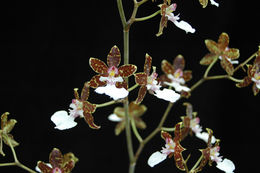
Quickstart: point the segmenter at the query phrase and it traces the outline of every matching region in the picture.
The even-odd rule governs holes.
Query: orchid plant
[[[134,173],[138,159],[146,145],[151,145],[150,140],[160,133],[166,145],[160,150],[158,145],[159,151],[150,151],[150,156],[147,160],[147,164],[152,168],[163,161],[173,157],[175,165],[181,172],[192,173],[196,173],[202,171],[207,165],[212,166],[214,161],[217,168],[227,173],[232,173],[235,169],[235,163],[229,159],[223,159],[220,155],[220,140],[213,135],[213,131],[209,128],[205,128],[207,132],[203,131],[205,125],[200,125],[200,119],[197,112],[193,112],[193,107],[191,103],[187,101],[182,104],[186,107],[186,114],[177,118],[178,123],[170,127],[164,127],[165,123],[168,116],[175,103],[185,99],[189,99],[193,91],[205,81],[219,79],[227,79],[235,83],[238,88],[245,87],[252,83],[254,96],[258,94],[260,89],[260,48],[248,58],[245,60],[241,59],[242,63],[237,60],[240,55],[239,49],[229,47],[230,38],[228,34],[224,32],[220,34],[217,41],[210,39],[205,39],[205,46],[209,51],[200,61],[200,65],[207,66],[202,78],[192,85],[189,82],[193,75],[191,70],[185,70],[185,58],[180,54],[173,59],[173,63],[168,62],[165,58],[159,65],[152,63],[152,56],[146,53],[144,59],[144,67],[137,71],[137,66],[133,64],[129,64],[129,32],[133,23],[148,20],[160,14],[159,30],[156,36],[159,37],[168,24],[168,20],[180,29],[190,34],[200,31],[194,29],[188,22],[179,19],[180,14],[174,14],[177,9],[177,4],[170,1],[172,0],[163,0],[158,6],[158,10],[149,16],[138,18],[137,15],[138,8],[149,0],[133,0],[134,6],[132,14],[129,20],[126,20],[125,13],[123,7],[122,0],[117,0],[117,4],[123,28],[124,49],[122,55],[119,49],[116,45],[111,48],[107,56],[105,64],[104,59],[89,58],[89,65],[97,74],[84,83],[80,93],[78,88],[74,88],[74,97],[69,105],[70,109],[68,111],[64,110],[56,111],[50,118],[55,125],[54,129],[61,130],[69,130],[77,125],[76,118],[83,118],[91,129],[100,130],[102,123],[95,124],[94,120],[96,109],[116,104],[123,105],[117,107],[110,112],[103,113],[110,121],[117,122],[115,126],[115,135],[119,135],[125,130],[129,160],[129,173]],[[15,149],[19,144],[10,133],[13,129],[17,121],[13,119],[8,120],[9,113],[5,112],[1,117],[0,142],[0,155],[5,156],[3,145],[5,144],[10,147],[14,158],[14,162],[6,163],[0,163],[0,167],[7,166],[17,166],[31,173],[39,172],[46,173],[70,173],[79,159],[72,153],[62,154],[60,150],[56,148],[52,150],[49,156],[49,163],[39,161],[35,163],[36,169],[29,168],[19,161],[16,154]],[[140,117],[146,113],[147,109],[153,109],[144,101],[148,94],[155,96],[158,102],[168,102],[168,106],[165,110],[157,127],[152,130],[146,138],[139,133],[139,129],[145,130],[149,125]],[[204,149],[198,148],[201,155],[191,168],[189,165],[190,154],[186,158],[182,153],[187,150],[183,147],[182,142],[189,136],[202,141],[208,146]],[[98,94],[100,94],[112,100],[101,104],[88,102],[92,90]],[[220,61],[220,66],[225,71],[225,75],[209,75],[212,68],[217,65],[217,61]],[[241,69],[247,72],[242,79],[238,79],[233,75]],[[140,144],[134,152],[134,146],[132,132]],[[131,101],[129,96],[139,86],[138,94]],[[198,0],[203,8],[207,7],[209,0]],[[209,3],[217,7],[220,5],[213,0]],[[164,74],[159,75],[157,69],[161,67]],[[135,85],[129,82],[131,78],[135,80]],[[120,67],[122,57],[123,57],[123,63]],[[155,3],[156,0],[151,0]]]

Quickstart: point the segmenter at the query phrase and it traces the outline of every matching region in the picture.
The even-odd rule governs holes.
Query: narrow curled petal
[[[162,154],[162,153],[158,151],[154,153],[149,157],[148,162],[147,162],[150,167],[153,167],[163,161],[167,158],[167,154]]]
[[[109,96],[115,100],[116,100],[127,97],[129,92],[124,88],[118,88],[114,85],[107,85],[103,87],[99,87],[95,89],[95,93],[96,92],[100,94],[105,94]]]
[[[74,121],[74,117],[67,115],[69,114],[65,111],[59,111],[55,112],[51,117],[51,121],[57,126],[54,128],[61,130],[69,129],[74,127],[78,124]]]
[[[100,129],[100,126],[98,126],[94,123],[94,119],[91,113],[90,112],[86,112],[85,110],[84,114],[84,118],[87,123],[88,124],[90,128],[95,129]]]
[[[221,170],[227,173],[233,173],[235,169],[235,167],[234,163],[230,160],[225,158],[223,161],[219,162],[218,162],[216,167]]]
[[[147,88],[144,84],[143,86],[141,86],[139,90],[138,95],[135,102],[137,103],[135,104],[140,104],[143,100],[147,92]]]
[[[180,98],[180,94],[177,93],[172,90],[164,88],[163,90],[159,90],[155,91],[155,94],[154,95],[159,98],[162,99],[167,100],[165,101],[169,101],[173,103],[175,102]]]
[[[180,21],[175,20],[174,23],[177,27],[183,30],[187,33],[190,32],[190,33],[194,33],[195,31],[194,27],[193,29],[192,26],[190,24],[182,20]]]
[[[145,57],[144,70],[144,74],[145,72],[148,76],[150,73],[152,61],[152,57],[150,55],[146,54]]]

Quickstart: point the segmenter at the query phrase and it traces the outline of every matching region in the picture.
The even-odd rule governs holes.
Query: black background
[[[75,128],[63,131],[55,130],[50,118],[55,111],[68,109],[73,95],[73,88],[79,88],[95,74],[88,65],[89,57],[95,57],[105,61],[108,52],[113,45],[117,45],[123,54],[122,28],[115,0],[104,1],[12,1],[5,4],[1,2],[1,9],[0,92],[0,113],[11,112],[10,118],[15,118],[18,122],[12,133],[20,144],[16,149],[19,161],[34,169],[38,160],[48,161],[48,156],[53,147],[57,147],[64,153],[72,151],[80,160],[72,172],[127,172],[128,166],[128,159],[124,134],[114,137],[114,128],[116,124],[107,120],[107,116],[112,112],[115,105],[97,110],[94,115],[96,124],[103,127],[99,130],[91,130],[82,118],[77,120],[78,124]],[[160,19],[159,15],[148,21],[133,24],[130,33],[130,63],[138,65],[138,72],[142,71],[145,53],[149,53],[153,58],[153,65],[157,66],[158,73],[163,74],[159,66],[163,58],[171,62],[176,55],[181,54],[186,58],[186,69],[193,70],[193,79],[187,83],[189,87],[201,78],[206,68],[199,65],[199,61],[208,51],[203,43],[205,39],[217,40],[221,32],[227,32],[230,37],[230,47],[239,48],[241,55],[239,59],[241,63],[258,49],[259,41],[259,16],[255,1],[239,2],[235,0],[224,1],[219,0],[220,8],[209,5],[206,9],[202,9],[198,1],[178,0],[175,15],[180,13],[180,18],[190,23],[196,30],[196,34],[187,34],[169,22],[162,36],[156,38]],[[188,100],[182,100],[175,104],[164,126],[172,126],[180,120],[180,116],[185,115],[185,108],[181,105],[185,101],[192,103],[201,120],[201,126],[213,129],[215,136],[221,139],[221,155],[234,161],[236,168],[236,172],[249,172],[257,169],[257,158],[259,131],[259,123],[257,119],[260,114],[259,105],[259,96],[254,97],[250,86],[242,89],[236,88],[234,82],[226,80],[207,81],[194,91]],[[179,172],[175,167],[173,159],[169,159],[151,169],[147,164],[147,160],[152,153],[161,149],[164,143],[158,134],[146,147],[137,163],[136,172]],[[146,131],[140,131],[142,136],[147,136],[157,125],[164,110],[167,106],[167,102],[158,99],[151,95],[147,95],[143,102],[148,108],[148,112],[142,117],[148,126]],[[182,144],[188,150],[183,153],[186,158],[188,153],[192,153],[189,166],[191,166],[199,156],[197,149],[206,147],[204,143],[197,139],[189,137]],[[157,3],[148,2],[139,9],[137,16],[142,17],[150,14],[158,9]],[[90,102],[95,103],[103,103],[110,100],[107,96],[96,95],[91,89]],[[9,147],[4,146],[5,157],[0,156],[0,163],[13,162]],[[131,0],[124,2],[126,17],[130,16],[133,4]],[[0,172],[26,172],[21,169],[13,167],[0,168]],[[218,63],[210,74],[225,74]],[[204,172],[221,172],[214,166],[204,169]],[[246,74],[240,71],[234,75],[238,78],[242,78]],[[135,99],[137,90],[130,94],[130,99]],[[134,139],[135,150],[139,143]],[[132,76],[130,82],[134,85]]]

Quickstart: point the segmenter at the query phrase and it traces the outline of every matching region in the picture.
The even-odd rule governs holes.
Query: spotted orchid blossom
[[[199,124],[200,120],[197,116],[196,118],[197,113],[195,112],[193,112],[193,108],[191,104],[187,102],[186,102],[182,104],[185,106],[186,106],[186,116],[181,117],[183,123],[182,134],[182,139],[183,139],[189,134],[193,135],[192,134],[192,132],[196,134],[201,133],[202,129],[202,128]]]
[[[75,99],[73,99],[71,104],[70,105],[69,114],[68,112],[63,110],[55,112],[51,117],[51,121],[56,125],[55,128],[60,130],[64,130],[72,128],[76,126],[78,122],[75,122],[75,118],[80,117],[80,118],[84,118],[85,120],[91,128],[95,129],[99,129],[100,127],[95,124],[94,121],[92,114],[93,113],[95,112],[96,106],[95,104],[91,104],[91,103],[87,101],[89,96],[89,84],[87,81],[84,85],[80,97],[79,95],[77,90],[79,89],[75,88],[74,93]]]
[[[200,163],[200,164],[195,170],[195,172],[198,172],[202,170],[205,165],[209,162],[209,165],[212,165],[212,162],[216,162],[216,167],[221,170],[227,173],[233,173],[235,169],[235,167],[234,163],[230,160],[225,158],[226,159],[221,159],[224,157],[220,156],[219,150],[220,152],[220,145],[219,147],[220,140],[217,139],[215,143],[215,144],[213,143],[212,142],[213,131],[211,129],[207,129],[208,133],[208,138],[207,145],[208,145],[206,149],[202,149],[201,151],[203,156],[203,158]],[[215,145],[213,146],[212,146],[213,144]]]
[[[257,95],[259,93],[260,89],[260,49],[257,54],[257,56],[255,60],[254,61],[253,65],[248,65],[247,75],[243,80],[241,83],[237,83],[236,86],[242,88],[240,87],[245,87],[249,85],[253,82],[252,90],[253,90],[254,95]]]
[[[186,149],[181,146],[180,141],[182,137],[181,136],[181,123],[177,123],[175,127],[174,138],[172,138],[172,137],[169,133],[162,131],[161,134],[162,137],[165,141],[166,142],[165,147],[163,147],[161,151],[157,151],[155,152],[149,157],[148,162],[147,162],[150,167],[153,167],[158,164],[165,160],[168,156],[168,158],[174,157],[175,163],[177,168],[183,171],[185,170],[184,161],[182,154],[182,152]]]
[[[240,55],[239,50],[239,49],[234,48],[230,48],[228,47],[229,43],[229,37],[227,33],[221,33],[218,39],[218,42],[216,42],[212,40],[209,39],[205,40],[205,44],[210,53],[207,54],[201,59],[200,64],[203,65],[210,65],[210,64],[218,59],[220,59],[220,63],[222,68],[225,70],[228,75],[233,75],[234,71],[233,63],[234,64],[238,64],[238,61],[235,59],[238,59]]]
[[[187,33],[189,32],[194,34],[195,30],[190,24],[183,20],[179,21],[180,19],[179,14],[175,16],[173,12],[176,10],[177,4],[175,3],[171,4],[170,5],[168,1],[164,1],[164,3],[158,6],[161,8],[161,19],[160,23],[159,32],[155,35],[159,36],[163,33],[163,29],[167,26],[167,22],[168,20],[172,22],[179,28],[183,30]]]
[[[156,72],[156,68],[154,67],[153,66],[153,71],[150,75],[151,66],[152,62],[152,57],[147,54],[146,55],[145,57],[144,72],[136,73],[135,76],[135,82],[141,86],[138,93],[138,98],[137,96],[136,102],[137,104],[141,103],[145,96],[148,90],[150,94],[152,94],[158,98],[168,101],[172,102],[176,102],[180,97],[180,95],[174,91],[169,89],[164,88],[163,90],[159,89],[162,87],[158,81],[157,79],[158,75]]]
[[[145,105],[137,104],[135,102],[131,102],[129,105],[129,113],[130,121],[134,121],[135,126],[140,129],[144,129],[146,128],[146,124],[141,118],[142,115],[146,112],[147,108]],[[115,135],[119,135],[125,128],[125,111],[123,107],[116,107],[114,110],[113,114],[109,115],[108,118],[109,120],[114,122],[118,122],[118,123],[115,128]]]
[[[97,75],[93,76],[89,83],[91,88],[96,88],[95,91],[96,92],[100,94],[105,94],[116,100],[124,98],[128,96],[127,85],[123,78],[129,77],[130,76],[134,74],[137,69],[138,68],[134,65],[128,64],[118,67],[120,63],[121,59],[121,56],[120,51],[117,46],[113,46],[110,51],[107,57],[107,65],[102,61],[96,58],[90,58],[89,63],[92,69],[97,73],[100,73]]]
[[[36,171],[43,173],[70,173],[74,167],[76,162],[78,161],[78,158],[75,157],[73,153],[68,153],[64,155],[61,153],[59,149],[55,148],[54,148],[50,154],[49,159],[49,163],[45,163],[41,161],[38,161],[36,169]]]
[[[178,55],[174,60],[172,66],[167,60],[163,60],[161,65],[162,71],[166,74],[160,77],[163,83],[174,88],[175,90],[175,91],[179,92],[183,91],[185,92],[189,92],[190,90],[191,89],[186,86],[185,87],[185,82],[190,80],[192,77],[192,72],[189,70],[183,70],[185,66],[185,60],[183,56],[182,55]]]

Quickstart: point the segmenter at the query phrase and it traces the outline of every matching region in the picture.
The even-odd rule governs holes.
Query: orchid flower
[[[183,171],[185,170],[184,161],[182,154],[182,152],[186,149],[182,147],[180,143],[181,137],[181,127],[180,129],[181,123],[177,123],[175,127],[175,131],[174,133],[175,135],[173,139],[172,137],[169,133],[162,131],[161,134],[162,137],[165,141],[166,142],[165,147],[163,147],[161,151],[157,151],[152,154],[149,158],[147,163],[148,163],[149,166],[153,167],[163,161],[168,157],[171,158],[173,155],[175,160],[176,166],[177,168]]]
[[[156,69],[157,68],[153,67],[153,71],[150,75],[151,66],[152,62],[152,57],[147,54],[146,55],[145,57],[144,72],[136,73],[135,76],[135,82],[141,86],[138,93],[138,98],[137,96],[136,102],[137,104],[141,103],[146,94],[147,90],[148,90],[150,94],[152,94],[158,98],[166,100],[166,101],[175,102],[180,98],[180,95],[174,91],[169,89],[164,88],[163,90],[160,90],[161,86],[162,87],[158,81],[157,80],[158,74],[156,73]]]
[[[129,105],[129,113],[130,121],[134,121],[135,124],[137,128],[144,129],[146,128],[146,124],[145,123],[141,118],[142,115],[146,112],[147,108],[145,105],[136,104],[135,102],[131,102]],[[123,107],[117,107],[114,109],[114,113],[108,116],[108,118],[109,120],[114,122],[118,122],[118,123],[115,128],[115,134],[118,135],[125,129],[125,111]]]
[[[121,56],[120,51],[117,46],[113,46],[110,51],[107,57],[107,65],[102,61],[96,58],[90,58],[89,63],[92,69],[97,73],[100,73],[97,75],[93,76],[89,83],[91,88],[96,88],[95,91],[96,92],[100,94],[105,94],[116,100],[127,97],[128,96],[127,85],[123,78],[129,77],[130,76],[134,74],[137,69],[138,68],[134,65],[128,64],[118,67],[120,63],[121,59]]]
[[[174,23],[177,27],[183,30],[187,33],[189,32],[194,34],[195,30],[190,24],[183,20],[179,21],[180,19],[179,14],[175,16],[173,12],[176,10],[177,5],[176,3],[169,5],[169,2],[165,1],[164,2],[164,3],[158,6],[161,8],[161,19],[160,23],[159,32],[155,35],[160,36],[162,34],[164,27],[168,26],[167,25],[167,21],[169,20]]]
[[[54,148],[50,154],[49,158],[49,162],[51,163],[45,163],[41,161],[38,161],[36,169],[38,172],[45,173],[70,173],[74,167],[76,162],[78,161],[78,158],[75,157],[73,153],[68,153],[64,155],[63,156],[59,149],[55,148]]]
[[[239,87],[245,87],[252,83],[253,81],[254,83],[252,88],[254,95],[257,95],[259,93],[260,89],[260,49],[257,54],[257,56],[255,60],[254,61],[253,65],[248,65],[247,75],[248,74],[246,77],[245,76],[242,82],[241,83],[237,83],[236,86]]]
[[[183,56],[182,55],[178,55],[174,60],[172,66],[167,60],[163,60],[161,66],[162,70],[165,74],[167,76],[162,76],[161,78],[164,84],[174,87],[175,91],[180,92],[182,91],[189,92],[190,90],[191,89],[185,86],[185,82],[190,80],[192,77],[192,72],[188,70],[183,71],[183,70],[185,66],[185,61]]]
[[[199,0],[199,1],[203,8],[205,8],[208,4],[208,0]],[[211,5],[213,5],[217,7],[219,7],[219,3],[215,2],[214,0],[210,0]]]
[[[217,59],[221,59],[220,63],[222,67],[226,72],[229,75],[233,75],[234,69],[233,64],[238,64],[238,61],[233,61],[236,59],[240,57],[239,49],[234,48],[230,48],[228,47],[229,43],[229,37],[227,33],[221,33],[221,34],[218,39],[218,42],[216,42],[212,40],[209,39],[205,40],[205,44],[210,53],[207,54],[201,59],[200,64],[203,65],[209,65],[214,61]]]
[[[216,162],[217,166],[216,167],[221,170],[227,173],[233,173],[234,169],[235,171],[235,166],[233,162],[231,160],[227,159],[222,159],[222,157],[219,152],[220,151],[220,147],[219,144],[220,140],[217,139],[215,144],[216,145],[212,146],[213,143],[212,142],[213,131],[211,129],[207,129],[208,133],[208,140],[207,145],[208,145],[206,149],[202,149],[201,151],[203,156],[203,158],[200,164],[195,170],[195,172],[198,172],[202,170],[205,165],[206,165],[208,161],[210,166],[213,163],[211,162]]]
[[[55,112],[51,117],[51,121],[56,125],[55,128],[61,130],[69,129],[74,127],[78,124],[75,122],[75,118],[80,117],[85,119],[85,120],[91,128],[95,129],[99,129],[100,127],[95,124],[94,121],[92,114],[93,113],[95,112],[96,106],[95,104],[91,104],[91,103],[87,101],[89,96],[89,84],[87,81],[84,85],[80,97],[79,95],[77,90],[79,90],[75,87],[74,92],[75,99],[73,99],[71,105],[70,103],[70,107],[69,112],[63,110]]]

